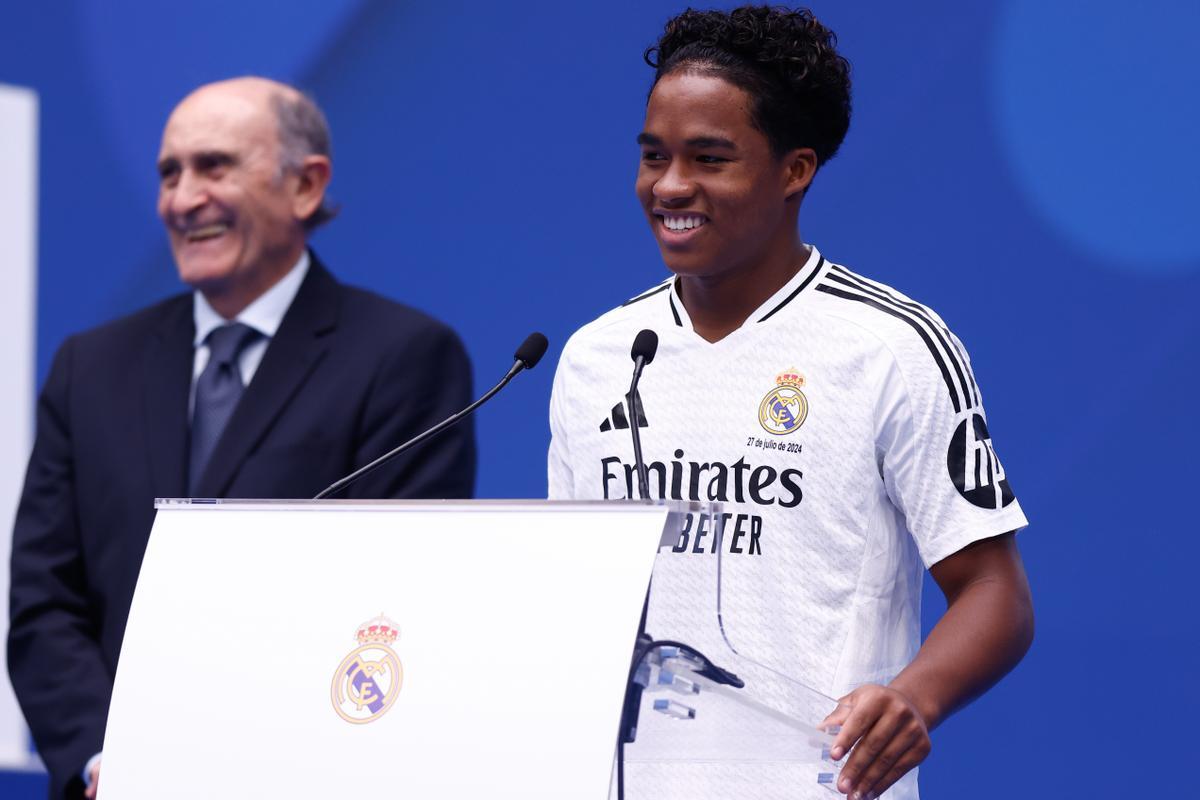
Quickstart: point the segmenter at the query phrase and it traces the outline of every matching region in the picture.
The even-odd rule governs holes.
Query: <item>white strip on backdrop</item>
[[[0,374],[4,387],[0,392],[0,476],[0,632],[7,632],[8,606],[8,568],[12,522],[32,440],[35,369],[35,324],[38,101],[36,93],[25,89],[0,85],[0,272],[4,281],[4,291],[0,293]],[[28,768],[35,762],[29,752],[27,731],[7,679],[0,681],[0,768]],[[0,637],[0,657],[5,653],[5,637]]]

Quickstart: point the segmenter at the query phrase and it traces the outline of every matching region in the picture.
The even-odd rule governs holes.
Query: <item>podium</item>
[[[714,506],[693,503],[510,501],[161,501],[131,608],[108,719],[101,799],[402,796],[425,798],[601,798],[615,796],[614,756],[646,589],[660,550],[670,550],[685,516]],[[713,768],[753,783],[762,770],[783,766],[824,797],[837,767],[826,758],[831,737],[814,727],[837,703],[728,649],[698,655],[685,648],[657,645],[642,654],[632,680],[638,704],[636,736],[624,747],[625,797],[642,797],[663,781],[695,798]],[[716,569],[711,598],[719,597],[719,558]],[[712,665],[739,676],[730,683]]]

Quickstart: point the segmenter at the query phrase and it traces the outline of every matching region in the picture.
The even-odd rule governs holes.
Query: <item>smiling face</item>
[[[300,176],[281,169],[279,131],[270,98],[277,89],[268,82],[248,79],[206,86],[189,96],[173,111],[164,131],[158,162],[160,177],[158,212],[164,221],[181,280],[236,312],[276,282],[299,258],[305,239],[297,198],[300,194]]]
[[[752,125],[750,95],[728,81],[710,74],[683,70],[666,75],[656,83],[648,103],[643,131],[638,138],[642,154],[635,188],[668,268],[682,277],[710,278],[752,275],[792,263],[800,246],[796,225],[800,197],[816,168],[811,149],[775,156],[765,135]]]

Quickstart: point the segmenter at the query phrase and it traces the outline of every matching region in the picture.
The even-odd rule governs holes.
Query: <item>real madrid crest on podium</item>
[[[399,659],[391,647],[400,632],[393,621],[381,615],[359,626],[355,637],[359,646],[348,655],[337,668],[332,681],[331,694],[334,710],[347,722],[361,724],[374,721],[388,711],[398,695],[403,681],[403,669]]]
[[[766,394],[760,404],[759,411],[760,424],[769,433],[780,436],[792,433],[804,423],[809,409],[808,401],[801,389],[805,383],[805,379],[794,367],[781,373],[776,378],[776,387]]]

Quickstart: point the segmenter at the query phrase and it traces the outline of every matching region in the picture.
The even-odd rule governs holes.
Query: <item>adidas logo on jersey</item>
[[[625,400],[614,405],[609,416],[602,421],[599,427],[600,432],[606,432],[612,430],[628,430],[630,425],[626,412],[629,397],[626,393]],[[633,405],[638,428],[649,428],[639,393],[634,398]]]

